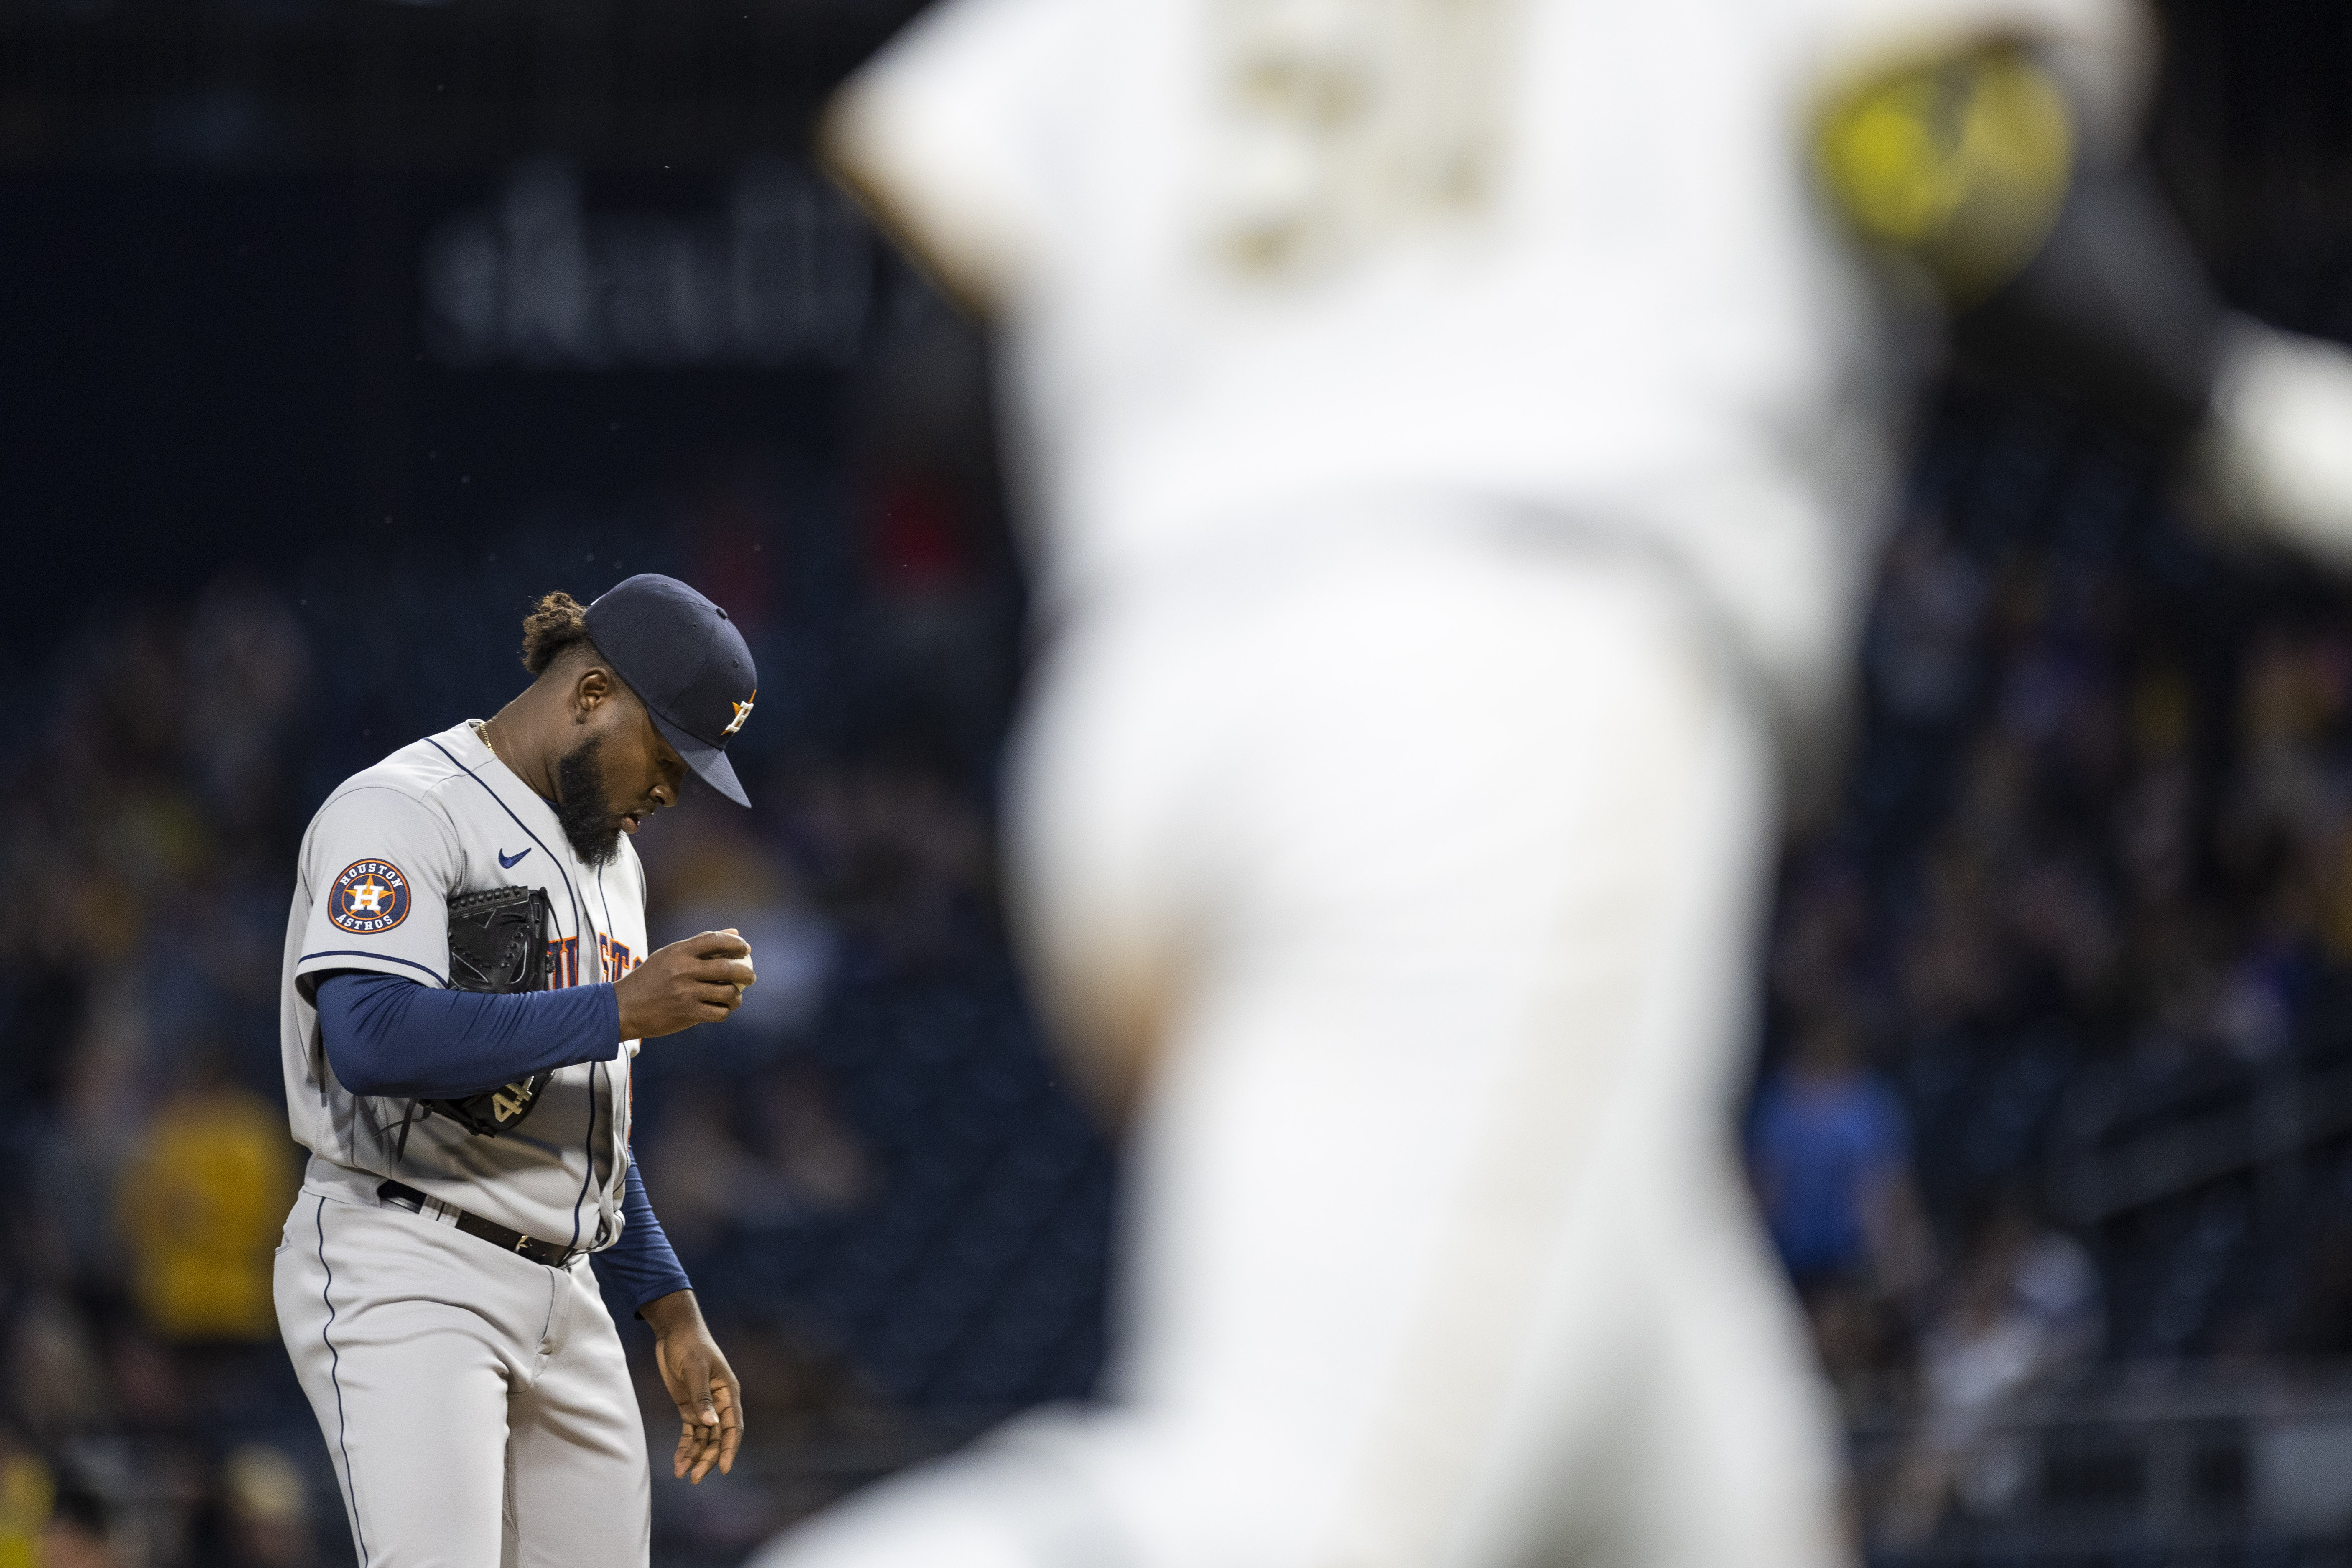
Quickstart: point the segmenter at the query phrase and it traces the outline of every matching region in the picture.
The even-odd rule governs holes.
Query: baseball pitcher
[[[683,1423],[673,1473],[694,1479],[731,1466],[743,1429],[740,1390],[656,1219],[630,1152],[631,1063],[642,1042],[728,1016],[755,976],[747,944],[727,931],[647,951],[643,872],[629,837],[694,774],[738,804],[749,805],[724,752],[755,700],[753,660],[725,611],[680,582],[648,574],[627,579],[586,607],[551,593],[525,624],[529,687],[488,721],[470,721],[403,748],[336,788],[306,832],[284,954],[282,1058],[292,1133],[311,1155],[275,1263],[275,1297],[282,1336],[320,1421],[363,1568],[446,1563],[643,1566],[648,1556],[650,1492],[643,1426],[621,1345],[588,1258],[655,1331],[661,1372]]]

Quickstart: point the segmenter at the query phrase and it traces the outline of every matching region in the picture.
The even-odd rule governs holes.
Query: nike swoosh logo
[[[510,868],[531,852],[531,847],[527,847],[510,856],[501,852],[497,853],[502,868]]]

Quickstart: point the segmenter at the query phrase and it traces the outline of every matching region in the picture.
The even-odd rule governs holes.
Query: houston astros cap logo
[[[750,699],[731,703],[734,712],[732,720],[720,732],[722,737],[731,736],[738,731],[751,714],[756,698],[756,689]]]
[[[376,934],[395,928],[405,919],[411,905],[410,888],[404,875],[387,860],[363,859],[351,864],[336,878],[328,900],[330,919],[339,928],[358,934]]]

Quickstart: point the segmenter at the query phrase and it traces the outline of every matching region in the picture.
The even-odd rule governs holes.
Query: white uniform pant
[[[644,1429],[621,1342],[585,1259],[561,1269],[532,1263],[435,1219],[375,1202],[373,1178],[313,1161],[275,1259],[275,1299],[281,1333],[320,1426],[346,1503],[360,1568],[643,1568],[649,1559],[650,1484]]]
[[[1171,973],[1180,1004],[1131,1153],[1117,1367],[1106,1408],[1032,1415],[969,1453],[884,1486],[772,1545],[758,1568],[1460,1568],[1580,1563],[1686,1568],[1813,1568],[1845,1562],[1829,1412],[1737,1174],[1729,1117],[1750,1017],[1759,894],[1776,826],[1770,763],[1757,717],[1672,588],[1637,562],[1434,529],[1245,579],[1172,587],[1103,610],[1055,652],[1025,738],[1015,806],[1025,914],[1045,990],[1066,1000]]]

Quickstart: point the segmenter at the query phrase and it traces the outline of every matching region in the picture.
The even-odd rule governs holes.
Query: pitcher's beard
[[[593,868],[606,866],[616,857],[624,818],[608,808],[598,756],[604,736],[591,735],[558,760],[556,779],[558,796],[555,808],[563,834],[582,860]]]

